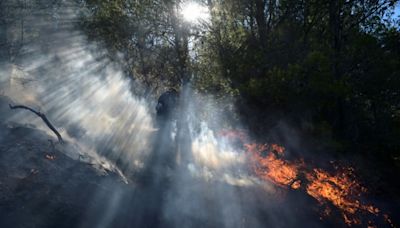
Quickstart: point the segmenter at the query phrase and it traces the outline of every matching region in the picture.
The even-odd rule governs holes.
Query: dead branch
[[[55,133],[57,137],[59,142],[62,143],[63,143],[63,140],[60,134],[50,122],[44,114],[40,112],[36,111],[33,109],[23,105],[18,105],[12,106],[14,105],[9,104],[10,109],[24,109],[28,110],[32,112],[41,118],[50,129]]]

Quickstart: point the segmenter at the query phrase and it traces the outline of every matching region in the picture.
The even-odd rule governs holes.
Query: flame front
[[[257,175],[263,179],[273,182],[273,183],[283,187],[290,186],[296,188],[295,186],[291,186],[295,183],[297,177],[298,171],[298,166],[294,164],[289,163],[284,160],[278,157],[284,153],[284,148],[275,144],[269,146],[266,144],[261,144],[261,145],[253,143],[254,144],[245,144],[246,150],[251,153],[251,157],[254,170]]]
[[[367,192],[367,189],[360,184],[356,179],[354,173],[354,168],[350,167],[346,167],[334,166],[333,172],[329,172],[320,168],[313,168],[307,167],[303,160],[292,161],[285,158],[285,148],[276,144],[267,144],[247,143],[248,136],[240,132],[224,132],[223,137],[235,138],[241,141],[248,155],[252,170],[256,176],[265,181],[270,182],[278,186],[286,189],[301,190],[318,201],[323,208],[322,216],[326,217],[330,215],[333,209],[336,208],[342,216],[344,222],[349,226],[363,224],[361,215],[371,215],[375,217],[381,216],[386,223],[393,227],[395,227],[387,214],[381,215],[379,208],[362,202],[362,194]],[[370,227],[376,227],[371,220],[365,223]]]
[[[323,215],[328,217],[331,211],[330,205],[334,205],[340,212],[346,225],[361,224],[361,220],[358,215],[369,213],[375,215],[379,215],[379,209],[371,205],[361,203],[361,194],[368,190],[363,187],[355,180],[353,168],[342,168],[333,174],[319,168],[315,168],[310,170],[306,168],[303,161],[289,161],[284,159],[285,148],[276,144],[269,145],[252,143],[253,144],[245,144],[245,148],[250,155],[253,169],[256,175],[262,179],[273,183],[279,186],[296,190],[304,188],[306,193],[316,199],[321,206],[325,207]]]
[[[355,224],[362,224],[359,218],[352,216],[358,212],[368,212],[375,215],[379,214],[379,209],[373,206],[362,204],[359,199],[362,193],[367,191],[360,184],[353,179],[353,168],[348,168],[344,171],[340,171],[336,174],[332,175],[321,169],[314,169],[313,172],[306,175],[308,183],[306,190],[309,195],[318,200],[319,204],[327,206],[330,203],[339,209],[346,224],[350,225]]]

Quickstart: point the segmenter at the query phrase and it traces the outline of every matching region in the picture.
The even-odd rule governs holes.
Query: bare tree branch
[[[63,140],[60,134],[50,122],[44,114],[40,112],[36,111],[33,109],[23,105],[18,105],[12,106],[14,105],[9,104],[10,109],[24,109],[28,110],[32,112],[41,118],[51,130],[55,133],[57,137],[59,142],[62,143],[63,143]]]

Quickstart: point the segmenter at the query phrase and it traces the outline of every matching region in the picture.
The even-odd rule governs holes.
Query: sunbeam
[[[363,29],[370,25],[371,31],[389,21],[360,24],[360,29],[344,24],[361,13],[359,5],[347,1],[343,6],[308,2],[287,5],[287,1],[243,2],[221,1],[81,1],[68,0],[44,1],[4,0],[0,5],[0,227],[308,227],[348,227],[352,226],[395,227],[397,205],[376,192],[388,193],[373,184],[382,180],[377,177],[370,184],[366,181],[371,164],[367,153],[352,157],[344,152],[354,150],[369,139],[362,131],[383,130],[386,123],[398,124],[397,107],[381,96],[389,96],[394,100],[398,91],[381,81],[384,90],[375,91],[375,86],[359,86],[352,78],[377,81],[373,76],[364,78],[358,74],[374,72],[380,75],[397,75],[395,57],[385,67],[391,70],[381,72],[371,66],[373,62],[357,47],[365,45],[373,49],[384,40],[390,40],[375,50],[375,55],[394,55],[398,33],[385,27],[372,35]],[[382,148],[392,148],[397,131],[383,134]],[[378,162],[396,165],[388,156]],[[340,58],[358,58],[353,61],[341,62]],[[354,37],[342,35],[348,29]],[[364,120],[357,122],[355,115],[363,116]],[[370,16],[361,19],[369,19],[376,16],[373,10]],[[356,43],[349,48],[344,41]],[[337,10],[347,4],[353,7]],[[15,108],[15,105],[24,105],[25,109]],[[350,91],[357,87],[356,96]],[[359,102],[351,108],[350,102]],[[351,65],[352,71],[344,72]],[[386,12],[378,6],[377,11]]]

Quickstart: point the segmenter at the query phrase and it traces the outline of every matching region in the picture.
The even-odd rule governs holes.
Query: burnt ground
[[[36,129],[22,126],[10,127],[2,125],[1,129],[2,135],[0,144],[0,227],[180,227],[175,217],[171,219],[165,217],[163,210],[168,192],[173,188],[170,180],[166,178],[151,180],[146,184],[138,186],[131,184],[125,184],[117,174],[95,168],[90,165],[70,158],[59,151],[52,151],[47,140],[50,137],[43,132]],[[261,226],[259,223],[272,224],[276,227],[295,227],[298,222],[312,224],[315,228],[323,224],[318,221],[318,214],[302,207],[307,199],[296,200],[295,206],[289,210],[283,208],[280,204],[268,202],[262,199],[263,192],[259,189],[237,187],[225,194],[233,194],[239,198],[245,209],[242,213],[241,224],[230,224],[234,227],[246,227]],[[214,200],[214,196],[222,193],[217,189],[226,189],[225,184],[217,183],[211,188],[200,184],[190,186],[190,194],[182,197],[192,206],[180,209],[173,208],[176,217],[180,218],[185,227],[217,227],[226,226],[223,211],[221,211],[225,206]],[[209,194],[200,201],[193,195],[196,207],[190,202],[192,195]],[[56,156],[54,160],[47,159],[46,155]],[[226,207],[230,207],[232,202],[225,202]],[[198,206],[202,211],[195,211]],[[290,220],[282,219],[289,216]],[[238,221],[233,216],[232,221]],[[310,222],[311,217],[316,221]],[[198,212],[198,216],[192,216]]]
[[[60,151],[54,151],[47,140],[49,136],[39,130],[30,127],[20,126],[8,127],[1,124],[0,155],[0,227],[178,227],[176,219],[166,219],[163,210],[167,192],[173,188],[170,180],[166,178],[157,178],[147,175],[150,180],[139,186],[124,183],[120,176],[109,171],[101,170],[86,163],[75,160],[65,155]],[[259,221],[251,221],[255,218],[260,219],[267,224],[272,222],[278,227],[282,227],[299,220],[309,223],[307,216],[299,216],[305,212],[299,207],[295,210],[299,219],[295,219],[289,223],[285,220],[279,221],[279,217],[293,213],[282,209],[278,203],[272,207],[268,204],[258,204],[262,193],[259,189],[247,188],[233,188],[234,194],[245,204],[257,205],[257,207],[251,207],[251,211],[243,213],[242,224],[236,224],[232,226],[245,227],[250,224],[259,225]],[[187,227],[217,227],[224,226],[224,220],[219,218],[221,205],[212,199],[215,194],[222,194],[217,190],[227,188],[222,183],[209,189],[199,182],[198,186],[191,186],[191,194],[211,194],[203,198],[204,202],[196,202],[200,208],[207,208],[207,211],[197,211],[198,217],[186,214],[185,210],[174,209],[176,214]],[[49,159],[46,155],[55,156],[54,160]],[[187,195],[185,200],[190,201],[191,196]],[[232,202],[225,202],[228,208]],[[250,193],[259,197],[249,197]],[[272,213],[262,213],[273,209]],[[191,207],[187,210],[197,210]]]
[[[150,160],[147,165],[148,169],[135,181],[125,183],[120,175],[101,166],[69,157],[63,149],[68,147],[68,142],[64,145],[55,147],[49,142],[55,138],[31,125],[5,123],[6,116],[13,113],[7,109],[7,99],[2,98],[0,108],[1,112],[0,135],[0,227],[199,227],[345,227],[339,211],[333,211],[330,218],[320,220],[321,211],[317,201],[300,191],[286,191],[275,188],[268,192],[258,186],[244,187],[231,186],[223,182],[198,180],[194,181],[185,175],[188,171],[177,166],[172,173],[166,172],[157,160]],[[376,224],[387,226],[379,217]]]
[[[52,148],[48,140],[49,136],[40,130],[22,126],[9,127],[4,125],[0,125],[2,137],[0,137],[0,227],[72,227],[80,223],[89,207],[101,207],[103,201],[101,197],[94,202],[89,199],[95,192],[105,197],[109,195],[116,188],[128,188],[118,175],[103,169],[95,168],[88,164],[75,160]]]

